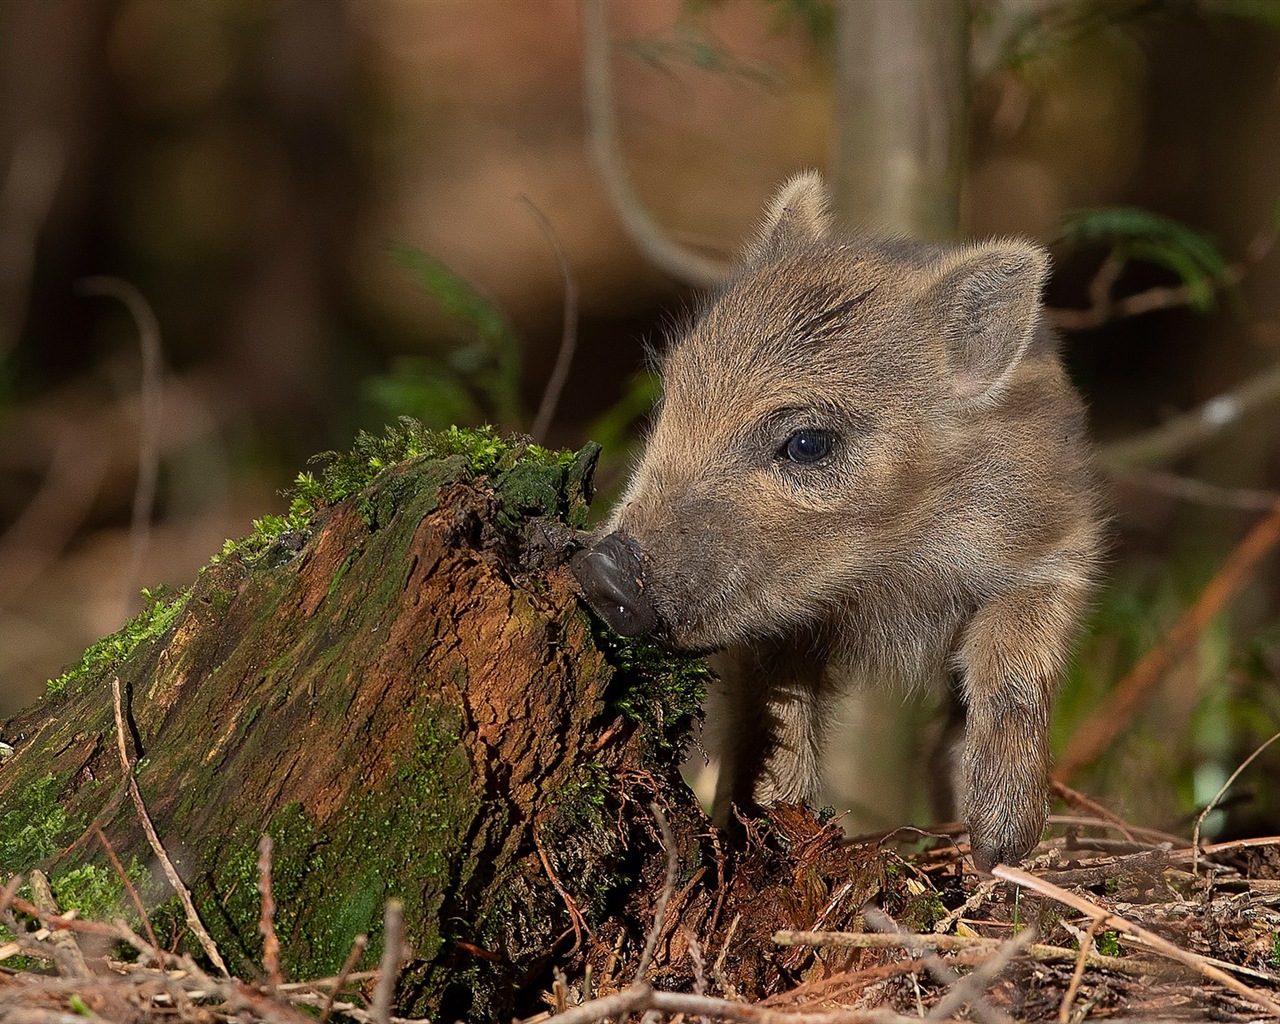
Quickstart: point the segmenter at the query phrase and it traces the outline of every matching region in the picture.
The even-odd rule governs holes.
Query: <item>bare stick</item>
[[[1280,401],[1280,362],[1262,371],[1234,389],[1223,393],[1149,431],[1102,446],[1098,450],[1099,461],[1105,469],[1135,465],[1166,464],[1184,456],[1212,438],[1227,426],[1258,410]]]
[[[142,370],[140,387],[141,413],[138,472],[131,517],[130,536],[130,561],[125,577],[125,601],[131,605],[140,586],[142,562],[149,544],[159,465],[159,443],[162,407],[162,355],[159,323],[149,303],[134,285],[121,279],[107,276],[95,276],[80,280],[77,287],[81,294],[116,298],[126,306],[137,326],[142,360]]]
[[[1001,944],[998,950],[966,975],[953,984],[950,990],[933,1008],[927,1016],[932,1020],[943,1020],[950,1016],[964,1004],[972,1006],[983,1000],[985,991],[1010,962],[1033,944],[1035,933],[1034,928],[1027,928]]]
[[[1057,328],[1070,331],[1093,329],[1112,321],[1159,310],[1184,307],[1192,304],[1196,291],[1190,285],[1158,286],[1118,299],[1112,297],[1112,290],[1124,269],[1124,262],[1113,250],[1100,266],[1089,288],[1090,306],[1085,309],[1050,309],[1047,314]],[[1244,258],[1227,266],[1222,272],[1208,279],[1207,284],[1215,291],[1223,291],[1240,283],[1255,264],[1267,256],[1276,243],[1277,231],[1268,224],[1258,232],[1246,248]]]
[[[1280,492],[1260,489],[1223,487],[1176,474],[1133,466],[1114,466],[1109,468],[1110,475],[1119,482],[1163,494],[1178,500],[1214,507],[1263,512],[1269,511],[1280,503]]]
[[[676,279],[702,288],[721,282],[729,273],[726,265],[681,246],[669,238],[645,208],[636,193],[622,159],[618,138],[610,64],[608,29],[603,0],[583,0],[581,10],[583,29],[584,90],[590,148],[598,171],[629,235],[651,262]]]
[[[578,310],[579,291],[577,281],[553,226],[539,208],[527,197],[521,195],[520,200],[527,207],[553,251],[560,269],[563,284],[564,300],[562,337],[556,360],[545,387],[530,433],[536,443],[544,443],[572,364],[577,344]]]
[[[1200,846],[1200,833],[1204,821],[1242,772],[1264,751],[1274,742],[1280,738],[1280,732],[1277,732],[1255,749],[1233,772],[1197,817],[1193,831],[1192,844],[1193,853],[1192,866],[1192,874],[1198,874],[1198,857]]]
[[[1072,977],[1059,1007],[1058,1016],[1059,1024],[1069,1024],[1072,1006],[1081,984],[1088,957],[1093,948],[1095,935],[1102,926],[1102,918],[1095,918],[1079,943],[1079,951]]]
[[[390,1024],[392,1001],[403,957],[403,903],[394,898],[387,901],[384,913],[384,944],[372,1010],[373,1019],[379,1024]]]
[[[1266,995],[1247,985],[1210,963],[1200,955],[1184,950],[1160,936],[1113,913],[1084,898],[1034,876],[1023,870],[997,864],[992,870],[992,874],[1010,883],[1030,889],[1094,918],[1103,918],[1103,925],[1131,936],[1158,953],[1189,967],[1276,1016],[1280,1016],[1280,1004]]]
[[[65,959],[59,958],[58,965],[60,973],[66,977],[79,978],[89,977],[91,973],[74,934],[69,931],[55,931],[49,937],[49,941],[65,952]],[[32,892],[33,902],[46,914],[51,917],[60,917],[60,911],[54,898],[48,878],[42,871],[32,869],[27,876]]]
[[[122,769],[128,781],[129,792],[149,843],[170,883],[179,897],[189,926],[209,959],[225,977],[231,976],[212,938],[200,919],[189,891],[176,870],[157,834],[141,796],[127,752],[119,677],[115,676],[112,681],[112,689],[118,749]]]
[[[679,861],[675,840],[666,817],[658,803],[654,801],[649,805],[659,827],[663,844],[667,854],[667,870],[663,890],[654,911],[654,920],[649,932],[635,975],[635,983],[640,983],[652,962],[665,919],[666,910],[678,879]]]
[[[928,947],[918,947],[926,951],[923,959],[926,968],[936,981],[954,990],[961,980],[958,974],[934,953],[927,952]],[[1010,1024],[1010,1019],[1001,1009],[990,1006],[980,992],[966,995],[974,1016],[993,1024]],[[866,907],[863,912],[864,919],[869,926],[885,934],[904,935],[904,930],[884,912],[875,907]],[[907,946],[912,950],[917,947]]]
[[[263,938],[263,961],[270,988],[275,990],[283,981],[280,966],[280,947],[274,924],[276,906],[272,890],[272,866],[273,840],[269,834],[263,834],[258,845],[259,856],[257,866],[259,875],[258,888],[261,900],[259,930]]]
[[[910,934],[905,933],[887,934],[843,932],[802,932],[781,930],[774,933],[773,942],[785,946],[798,945],[885,949],[893,948],[932,949],[943,951],[981,951],[998,952],[1005,940],[986,937],[938,934],[932,933]],[[1130,974],[1150,973],[1157,966],[1149,961],[1112,957],[1094,953],[1087,958],[1090,966]],[[1079,952],[1063,947],[1033,943],[1024,951],[1040,960],[1072,962]]]
[[[814,1012],[801,1012],[695,994],[653,991],[647,984],[637,983],[620,992],[585,1002],[547,1019],[556,1024],[591,1024],[611,1018],[621,1020],[631,1013],[651,1011],[674,1015],[680,1014],[753,1024],[908,1024],[918,1024],[919,1018],[909,1017],[885,1010],[825,1010]]]
[[[1127,822],[1108,808],[1086,795],[1076,790],[1059,780],[1055,779],[1050,782],[1053,794],[1079,810],[1087,811],[1110,823],[1128,839],[1134,840],[1134,836]]]
[[[148,913],[135,886],[124,869],[114,849],[96,820],[91,827],[91,831],[96,835],[139,914],[155,957],[161,958],[161,948],[149,918]]]
[[[1157,687],[1174,656],[1186,650],[1233,596],[1243,587],[1258,564],[1280,541],[1280,505],[1253,528],[1233,551],[1193,604],[1159,644],[1148,652],[1111,691],[1099,709],[1076,730],[1059,761],[1055,776],[1065,781],[1102,754],[1128,725]]]
[[[367,935],[361,934],[355,937],[352,947],[327,996],[321,1009],[320,1024],[327,1024],[334,1008],[334,1001],[345,985],[354,977],[352,972],[367,948],[368,940]]]

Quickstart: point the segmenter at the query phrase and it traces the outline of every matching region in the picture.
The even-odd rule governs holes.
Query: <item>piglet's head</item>
[[[831,234],[826,190],[818,175],[805,174],[788,181],[768,208],[761,229],[734,275],[704,302],[662,360],[663,397],[642,457],[619,504],[573,567],[589,604],[608,625],[625,636],[654,636],[683,649],[708,650],[829,621],[853,590],[902,571],[921,553],[956,470],[955,442],[971,419],[997,409],[1037,330],[1047,254],[1016,239],[955,248],[900,241],[846,239]]]

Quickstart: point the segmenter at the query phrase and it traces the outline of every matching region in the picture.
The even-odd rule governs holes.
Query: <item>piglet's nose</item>
[[[579,552],[572,560],[571,568],[582,587],[588,604],[597,615],[618,634],[629,637],[638,637],[653,634],[659,621],[657,613],[645,592],[642,551],[634,539],[624,534],[616,532],[608,535],[591,548]]]

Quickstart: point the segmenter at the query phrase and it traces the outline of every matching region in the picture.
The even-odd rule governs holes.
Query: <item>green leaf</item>
[[[1173,272],[1187,288],[1189,305],[1203,313],[1213,307],[1217,288],[1231,283],[1227,260],[1208,236],[1180,222],[1144,209],[1129,207],[1107,207],[1072,211],[1064,216],[1056,241],[1075,246],[1102,242],[1111,244],[1114,257],[1126,262],[1141,261],[1162,266]]]
[[[519,340],[500,308],[468,282],[435,257],[411,245],[396,243],[391,248],[393,257],[414,276],[420,285],[448,315],[471,333],[473,340],[454,355],[453,363],[474,376],[473,382],[489,402],[494,418],[509,423],[517,423],[523,419],[519,394],[521,363]],[[448,421],[452,417],[432,417]]]
[[[1280,3],[1275,0],[1203,0],[1202,12],[1208,15],[1225,16],[1257,21],[1272,28],[1280,30]]]

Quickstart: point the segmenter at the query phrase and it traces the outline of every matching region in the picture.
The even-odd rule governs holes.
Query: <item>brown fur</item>
[[[1099,560],[1099,533],[1082,407],[1058,360],[1056,339],[1039,318],[1048,254],[1024,240],[998,240],[957,247],[830,234],[825,189],[816,175],[802,175],[783,186],[736,274],[710,297],[663,361],[664,397],[640,464],[605,529],[638,548],[639,568],[628,583],[658,618],[655,631],[681,648],[722,651],[722,714],[726,723],[716,815],[726,821],[730,801],[760,804],[816,798],[826,708],[839,675],[916,686],[951,679],[965,713],[953,780],[979,866],[1019,860],[1041,837],[1047,807],[1049,712]],[[827,431],[835,441],[830,455],[811,465],[787,458],[788,439],[801,429]]]

